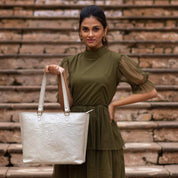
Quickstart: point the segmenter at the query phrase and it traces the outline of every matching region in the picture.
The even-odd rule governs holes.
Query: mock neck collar
[[[88,60],[95,60],[102,56],[107,50],[107,47],[105,46],[103,46],[99,48],[94,50],[85,50],[84,54],[85,56]]]

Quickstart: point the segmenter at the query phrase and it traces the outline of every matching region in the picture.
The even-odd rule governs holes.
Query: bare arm
[[[156,89],[154,89],[151,91],[146,93],[138,94],[133,94],[127,97],[117,101],[112,102],[109,106],[109,112],[111,121],[112,120],[114,119],[114,111],[116,107],[125,105],[134,103],[143,101],[153,98],[157,96],[157,92]]]
[[[47,73],[56,74],[58,77],[58,87],[59,91],[58,89],[59,97],[59,102],[61,105],[61,106],[63,109],[64,111],[64,104],[63,95],[61,82],[61,78],[60,74],[59,69],[61,70],[64,77],[64,79],[67,91],[68,98],[69,102],[69,106],[71,107],[73,103],[73,99],[72,97],[68,86],[66,77],[64,68],[61,67],[57,65],[47,65],[45,68],[45,72]]]

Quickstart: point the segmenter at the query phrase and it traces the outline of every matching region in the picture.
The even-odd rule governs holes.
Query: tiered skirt
[[[90,118],[88,136],[87,148],[86,157],[86,163],[79,165],[55,165],[54,167],[53,178],[125,178],[125,169],[123,151],[123,147],[124,143],[121,136],[120,132],[115,121],[111,122],[109,118],[109,114],[107,106],[101,105],[96,106],[73,106],[71,109],[72,112],[85,112],[93,108],[93,110],[90,114]]]

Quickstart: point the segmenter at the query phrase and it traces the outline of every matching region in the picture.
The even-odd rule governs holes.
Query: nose
[[[89,35],[90,37],[93,36],[93,33],[91,29],[89,32]]]

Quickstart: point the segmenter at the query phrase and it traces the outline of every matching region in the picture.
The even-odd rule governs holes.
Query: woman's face
[[[86,44],[87,50],[96,49],[102,46],[102,39],[105,35],[106,37],[107,30],[107,26],[104,30],[103,26],[95,17],[91,16],[91,17],[86,18],[82,21],[80,31],[80,35],[85,44]]]

